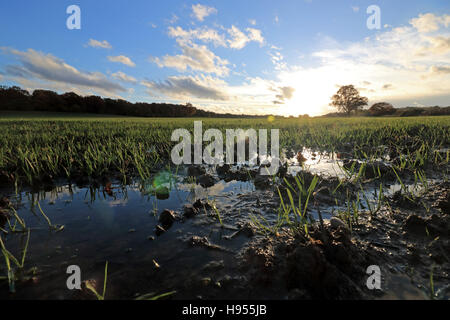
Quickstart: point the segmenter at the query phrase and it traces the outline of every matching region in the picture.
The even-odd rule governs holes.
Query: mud
[[[435,212],[406,212],[393,202],[392,211],[383,210],[373,215],[365,215],[358,224],[352,226],[352,232],[341,220],[333,218],[322,227],[318,223],[309,230],[309,234],[303,233],[294,233],[289,230],[252,242],[240,255],[242,269],[248,279],[249,286],[286,293],[283,298],[294,299],[353,299],[402,298],[389,291],[398,283],[391,280],[403,275],[409,281],[410,299],[425,299],[430,297],[430,273],[433,268],[433,279],[436,290],[433,298],[449,299],[450,245],[449,237],[450,223],[448,212],[440,209]],[[367,278],[366,268],[371,265],[379,265],[383,274],[382,290],[369,291],[365,283]],[[447,199],[449,187],[448,183],[433,185],[433,190],[423,197],[438,208]]]
[[[435,178],[417,197],[395,188],[395,178],[388,172],[390,165],[383,162],[368,163],[360,188],[347,178],[340,166],[361,166],[361,162],[352,159],[344,152],[333,155],[304,150],[300,154],[294,151],[276,177],[260,175],[263,166],[227,165],[214,167],[196,166],[182,167],[177,175],[163,170],[156,173],[153,181],[139,182],[128,177],[124,183],[122,177],[80,179],[75,183],[49,183],[37,190],[33,188],[15,195],[11,191],[0,203],[0,232],[7,248],[18,257],[23,247],[25,233],[8,232],[7,221],[14,223],[10,206],[14,207],[31,229],[31,240],[25,268],[19,272],[15,283],[16,293],[10,294],[7,281],[0,281],[0,297],[6,299],[96,299],[86,287],[87,282],[101,291],[105,261],[109,262],[107,299],[135,299],[175,291],[171,299],[405,299],[450,299],[449,277],[450,183]],[[308,188],[317,173],[320,177],[311,198],[305,218],[309,223],[306,231],[303,226],[288,227],[280,216],[281,205],[278,191],[287,200],[289,185],[295,186],[297,182],[292,173]],[[78,264],[83,269],[84,290],[72,292],[65,287],[67,265]],[[371,265],[379,265],[382,274],[381,290],[368,290],[366,268]],[[343,214],[347,209],[346,202],[360,199],[361,187],[367,192],[368,202],[361,206],[358,217],[347,217]],[[386,200],[375,213],[367,209],[368,205],[376,206],[377,196],[371,193],[379,187],[379,174],[383,177],[382,184],[392,186],[385,194]],[[35,206],[37,200],[52,223],[66,226],[62,232],[53,232]],[[434,293],[431,289],[430,276],[433,280]],[[3,263],[0,272],[6,274]]]

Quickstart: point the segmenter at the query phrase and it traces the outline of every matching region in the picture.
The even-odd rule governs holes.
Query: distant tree
[[[88,97],[84,97],[84,103],[86,107],[86,112],[91,113],[104,113],[104,101],[101,97],[97,96],[86,96]]]
[[[85,111],[84,98],[73,92],[67,92],[63,94],[62,93],[61,97],[65,102],[64,112],[83,112]]]
[[[188,103],[190,102],[186,103],[184,110],[184,112],[186,115],[187,116],[194,116],[192,115],[196,114],[197,109],[190,103]]]
[[[9,89],[13,92],[17,92],[17,93],[22,95],[25,96],[29,97],[30,95],[30,93],[28,91],[21,88],[17,86],[13,86]],[[5,89],[7,88],[3,86],[4,90]]]
[[[372,105],[369,110],[370,115],[375,116],[391,115],[391,114],[395,113],[395,109],[390,103],[384,102],[380,102]]]
[[[400,109],[395,114],[401,117],[417,116],[424,115],[422,114],[426,111],[425,109],[427,108],[417,107],[408,107]]]
[[[32,98],[33,110],[40,111],[44,111],[48,110],[53,111],[65,111],[64,107],[65,103],[64,99],[54,91],[37,89],[33,91]]]
[[[30,104],[31,96],[29,92],[20,88],[21,87],[14,86],[12,87],[0,86],[0,110],[32,110],[32,106]]]
[[[347,85],[341,87],[336,94],[332,96],[332,101],[330,105],[337,108],[341,112],[345,112],[348,116],[352,111],[360,109],[359,108],[368,104],[368,97],[360,97],[358,90],[352,85]]]

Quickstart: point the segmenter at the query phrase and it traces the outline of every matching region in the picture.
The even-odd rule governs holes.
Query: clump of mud
[[[430,184],[430,190],[407,205],[402,197],[395,195],[388,199],[389,205],[376,212],[363,214],[349,225],[336,217],[322,224],[316,223],[309,226],[309,231],[286,229],[276,234],[256,238],[239,253],[240,268],[248,280],[248,285],[256,290],[267,290],[289,299],[346,299],[403,298],[395,295],[402,291],[410,293],[407,299],[448,299],[450,295],[450,286],[448,281],[450,272],[450,247],[449,182]],[[382,290],[369,290],[366,285],[368,277],[366,273],[367,267],[373,265],[380,266],[382,277]],[[395,282],[400,279],[406,279],[406,284]],[[430,285],[430,276],[433,281],[433,289]],[[400,285],[400,290],[396,289]]]
[[[273,237],[268,237],[257,240],[249,245],[241,254],[241,268],[246,274],[252,286],[258,286],[286,292],[289,299],[361,299],[365,297],[365,293],[360,289],[364,287],[365,282],[364,278],[366,267],[373,264],[373,256],[368,252],[364,252],[355,240],[352,240],[350,232],[346,227],[340,226],[336,228],[330,224],[325,224],[322,229],[319,225],[313,226],[308,233],[286,230]],[[274,285],[280,287],[275,289]]]

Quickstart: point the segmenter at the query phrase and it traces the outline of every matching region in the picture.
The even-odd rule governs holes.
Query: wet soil
[[[53,181],[44,188],[24,190],[16,195],[10,191],[2,191],[6,196],[0,202],[0,233],[8,250],[19,258],[25,244],[27,233],[11,232],[12,206],[31,230],[24,269],[16,268],[15,293],[11,293],[7,281],[0,278],[0,299],[96,299],[84,285],[82,290],[69,290],[66,285],[68,265],[79,265],[82,271],[82,280],[89,280],[100,292],[103,284],[105,262],[109,261],[106,299],[134,299],[175,291],[169,299],[450,299],[449,274],[450,184],[437,178],[413,201],[399,190],[392,176],[386,173],[384,184],[392,186],[384,193],[387,200],[375,213],[364,209],[351,224],[340,215],[346,208],[346,201],[356,199],[359,188],[346,179],[342,167],[352,165],[352,160],[336,155],[311,152],[294,155],[276,177],[261,175],[258,167],[250,167],[245,165],[212,167],[194,166],[182,168],[176,173],[161,169],[151,181],[143,183],[129,178],[124,185],[122,180],[102,178],[94,181],[87,179],[68,184]],[[293,175],[298,175],[308,187],[316,173],[320,178],[307,212],[308,230],[300,226],[295,228],[280,224],[280,199],[277,191],[285,198],[288,188],[286,181],[295,186]],[[366,269],[372,265],[380,266],[381,273],[381,289],[369,290],[366,284],[368,276]],[[371,181],[379,170],[387,170],[388,165],[377,163],[365,177],[364,187],[369,194],[378,187]],[[47,221],[35,206],[38,201],[52,224],[65,225],[62,231],[50,228]],[[263,230],[255,221],[271,227],[278,224],[278,229]],[[5,264],[0,264],[0,277],[7,274]],[[374,204],[377,195],[368,195]]]
[[[246,273],[251,287],[255,288],[255,292],[261,292],[259,288],[285,293],[283,298],[292,299],[426,299],[431,298],[450,299],[450,255],[450,218],[448,208],[450,193],[449,183],[439,183],[432,186],[430,192],[425,195],[422,200],[431,205],[431,209],[405,208],[403,201],[393,200],[390,209],[385,208],[372,215],[365,215],[350,229],[344,223],[334,226],[328,222],[322,226],[318,223],[309,230],[309,234],[287,231],[252,242],[241,254],[242,266]],[[379,265],[382,274],[381,290],[369,290],[366,285],[367,277],[366,268],[371,265]],[[430,282],[431,273],[434,287],[434,294],[431,293]]]

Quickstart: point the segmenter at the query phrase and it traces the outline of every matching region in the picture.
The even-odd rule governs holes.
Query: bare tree
[[[352,85],[345,85],[347,86],[342,86],[332,98],[330,105],[337,108],[341,112],[345,112],[348,116],[352,111],[360,109],[359,108],[368,104],[368,97],[360,97],[358,90]]]

